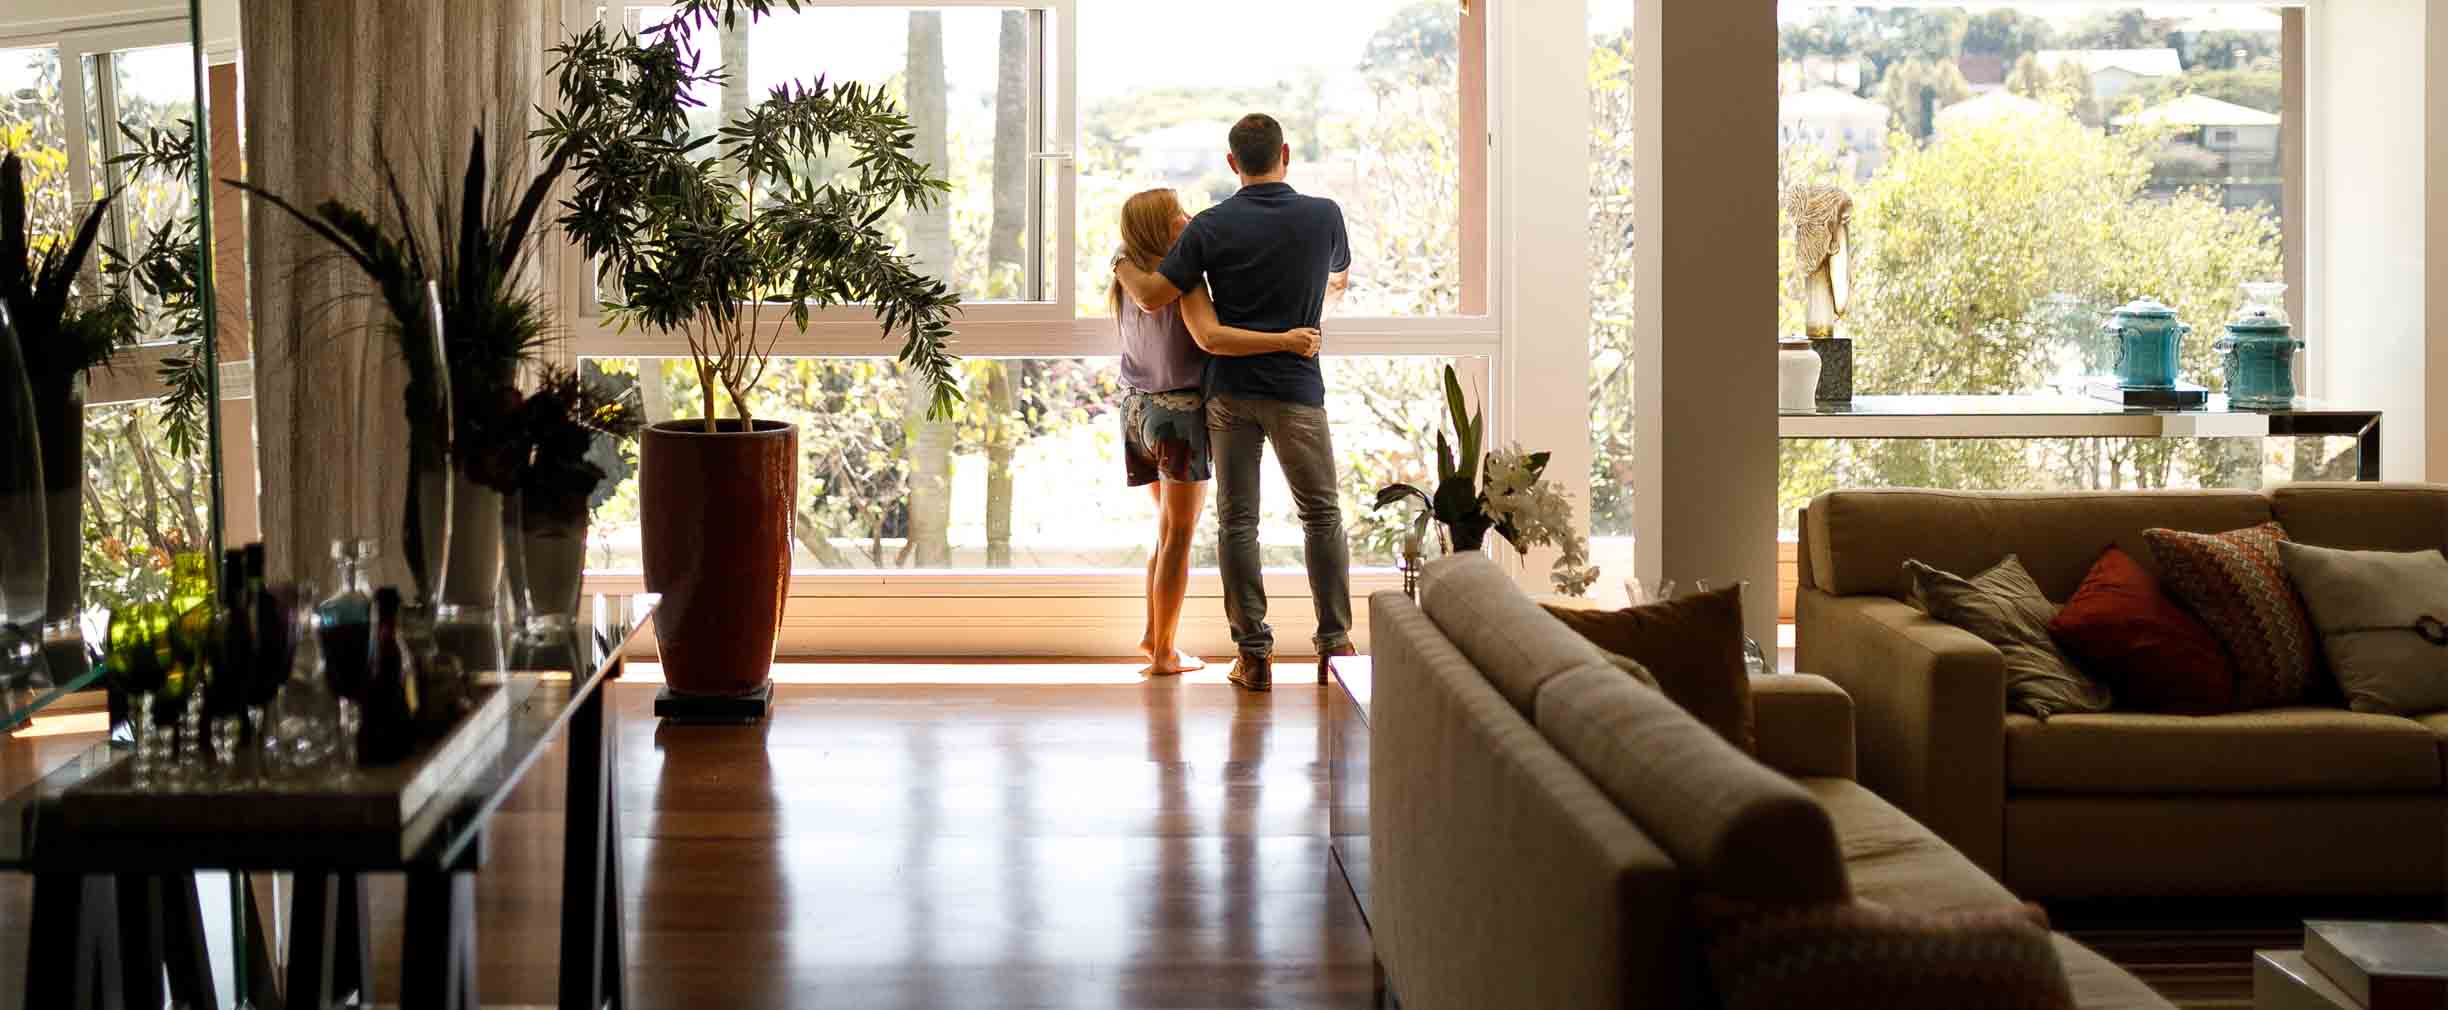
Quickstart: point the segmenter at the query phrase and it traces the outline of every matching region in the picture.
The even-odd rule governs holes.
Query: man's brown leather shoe
[[[1272,684],[1271,658],[1263,655],[1240,654],[1227,678],[1233,684],[1253,692],[1270,692]]]

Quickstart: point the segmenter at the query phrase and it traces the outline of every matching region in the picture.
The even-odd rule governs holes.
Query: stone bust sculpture
[[[1849,301],[1850,276],[1849,221],[1853,201],[1844,191],[1826,184],[1796,186],[1787,193],[1787,205],[1794,227],[1797,295],[1805,304],[1805,336],[1815,339],[1832,338]]]

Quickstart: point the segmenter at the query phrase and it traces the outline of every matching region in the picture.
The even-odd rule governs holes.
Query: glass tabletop
[[[335,828],[301,833],[293,828],[259,831],[217,829],[209,833],[149,834],[71,827],[62,816],[62,802],[74,789],[98,782],[132,754],[126,747],[100,739],[0,804],[0,869],[60,869],[86,872],[189,869],[324,869],[376,871],[410,866],[455,866],[470,858],[486,820],[561,733],[580,704],[594,693],[650,618],[658,596],[599,595],[582,604],[579,623],[567,631],[547,636],[503,636],[499,643],[438,634],[445,650],[463,654],[499,649],[479,679],[498,684],[507,699],[507,715],[469,761],[456,768],[402,828],[387,829]]]
[[[2378,411],[2350,408],[2299,397],[2290,407],[2257,409],[2230,406],[2224,394],[2211,394],[2203,406],[2188,408],[2156,408],[2125,405],[2078,393],[2042,393],[2006,395],[1861,395],[1843,403],[1824,404],[1808,410],[1780,409],[1781,417],[2066,416],[2206,414],[2309,415],[2371,415]]]

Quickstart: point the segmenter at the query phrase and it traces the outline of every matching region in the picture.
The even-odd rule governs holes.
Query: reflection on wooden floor
[[[643,1008],[1361,1008],[1371,1003],[1369,939],[1324,850],[1318,690],[1290,663],[1272,696],[1248,696],[1221,684],[1222,669],[1181,681],[1142,682],[1127,664],[892,664],[788,668],[773,721],[763,728],[662,727],[650,716],[652,669],[616,687],[631,1006]],[[488,1006],[553,1003],[562,784],[558,755],[547,759],[497,822],[480,891],[482,989]],[[21,877],[0,879],[0,1008],[16,1005],[27,896]],[[0,743],[0,777],[12,785],[93,738],[82,733]],[[375,890],[379,996],[391,1000],[400,894],[393,880]]]

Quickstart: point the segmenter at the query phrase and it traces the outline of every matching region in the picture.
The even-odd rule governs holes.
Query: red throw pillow
[[[2209,715],[2231,710],[2237,672],[2222,643],[2211,629],[2165,594],[2157,581],[2127,553],[2113,546],[2102,552],[2077,590],[2048,625],[2051,636],[2090,676],[2109,685],[2124,709],[2187,715]]]

